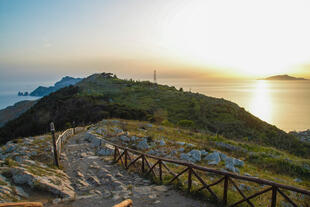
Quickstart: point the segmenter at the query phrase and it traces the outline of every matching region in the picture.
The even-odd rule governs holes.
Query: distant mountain
[[[46,96],[53,92],[57,91],[59,89],[63,88],[67,86],[74,85],[83,79],[81,78],[75,78],[67,76],[65,77],[63,77],[60,81],[56,82],[54,86],[46,87],[40,86],[33,91],[28,95],[33,96]]]
[[[37,100],[33,101],[29,101],[27,100],[25,101],[21,101],[16,103],[12,106],[10,106],[4,109],[0,110],[0,127],[1,127],[6,123],[11,120],[15,119],[18,117],[33,106],[33,105],[37,103]]]
[[[277,76],[272,76],[262,79],[263,80],[308,80],[304,78],[299,78],[287,75],[275,75]]]

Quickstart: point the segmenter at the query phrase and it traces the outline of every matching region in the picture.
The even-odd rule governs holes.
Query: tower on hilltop
[[[156,83],[157,82],[156,71],[155,69],[154,71],[154,83]]]

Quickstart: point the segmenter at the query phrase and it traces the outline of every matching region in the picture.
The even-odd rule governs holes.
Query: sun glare
[[[295,12],[298,10],[284,3],[275,15],[273,8],[277,8],[281,2],[271,3],[270,8],[266,8],[264,3],[255,3],[255,7],[246,1],[241,1],[225,2],[225,7],[222,1],[212,4],[208,1],[188,1],[179,4],[175,9],[172,16],[167,17],[162,39],[163,43],[172,57],[176,57],[180,60],[192,63],[199,64],[203,67],[228,68],[236,74],[256,77],[292,73],[297,65],[308,60],[308,53],[305,49],[309,42],[305,34],[310,34],[310,29],[305,29],[305,27],[299,23],[305,12],[303,9],[296,15],[287,15],[287,13]],[[296,31],[300,31],[304,30],[296,39]],[[248,9],[241,9],[245,4]],[[277,28],[273,27],[277,23]]]
[[[261,80],[256,82],[254,88],[255,88],[249,109],[251,113],[252,113],[256,116],[269,123],[273,123],[271,112],[272,112],[272,103],[269,90],[269,84],[267,81]]]

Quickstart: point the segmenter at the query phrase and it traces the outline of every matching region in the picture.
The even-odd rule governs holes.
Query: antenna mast
[[[156,83],[157,82],[156,71],[155,69],[154,71],[154,83]]]

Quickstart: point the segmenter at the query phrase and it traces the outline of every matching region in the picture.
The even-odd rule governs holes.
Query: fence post
[[[162,160],[159,160],[159,175],[160,181],[162,184]]]
[[[128,153],[127,149],[124,150],[125,160],[125,164],[124,162],[125,166],[126,170],[128,168],[127,165],[128,167],[127,163],[128,157]]]
[[[277,199],[277,187],[273,186],[272,189],[272,194],[271,207],[276,207]]]
[[[114,163],[116,161],[117,157],[117,151],[118,147],[115,146],[114,155]]]
[[[188,191],[190,194],[192,183],[192,167],[190,166],[188,170]]]
[[[228,187],[228,183],[229,179],[228,181],[228,175],[225,175],[224,184],[224,185],[223,200],[225,205],[227,205],[227,197]]]
[[[55,127],[53,122],[50,123],[50,128],[52,136],[53,142],[53,146],[54,158],[55,164],[59,169],[59,160],[57,150],[56,144],[55,131]]]
[[[142,163],[141,168],[143,174],[145,171],[145,158],[143,154],[142,156]]]

